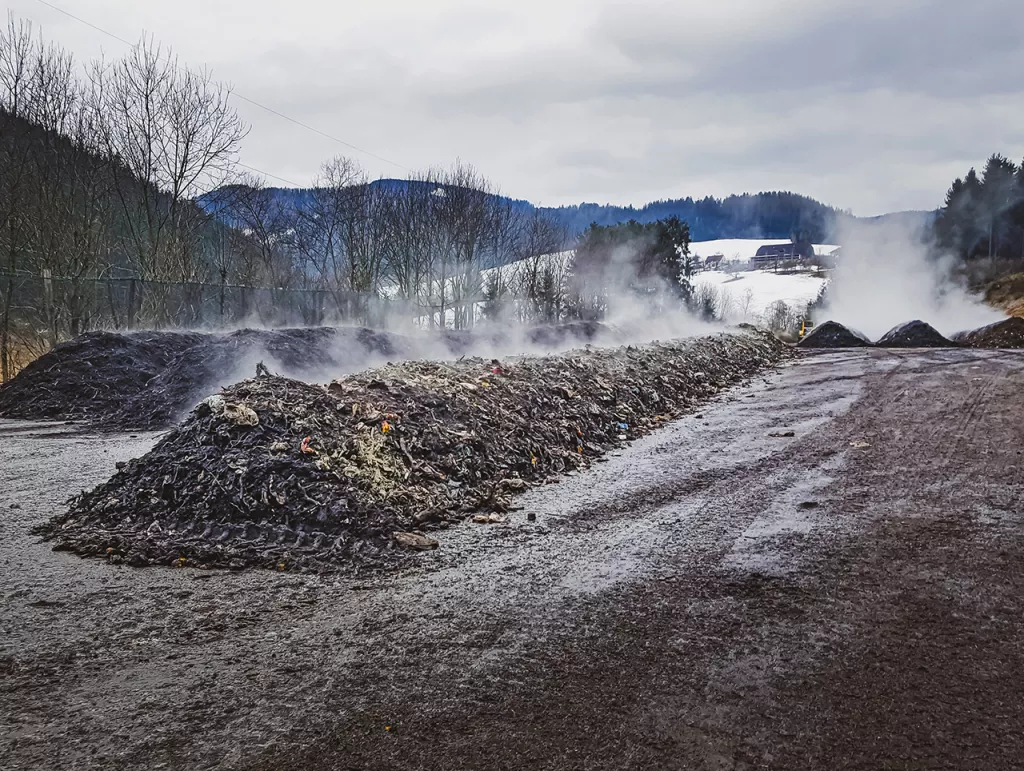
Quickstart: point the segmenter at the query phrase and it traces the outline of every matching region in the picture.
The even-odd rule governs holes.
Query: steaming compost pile
[[[0,418],[71,420],[118,414],[126,401],[143,392],[156,376],[167,369],[182,354],[205,340],[207,335],[176,332],[147,332],[117,333],[99,331],[86,333],[58,346],[29,364],[11,380],[0,386]]]
[[[69,510],[38,530],[58,548],[138,566],[151,564],[315,570],[386,565],[414,551],[438,546],[430,533],[471,516],[483,526],[501,522],[515,492],[587,466],[608,451],[681,414],[722,389],[787,357],[789,348],[765,333],[736,333],[674,343],[518,358],[501,363],[480,359],[392,364],[319,386],[267,375],[236,384],[207,399],[145,456],[129,463],[107,482],[75,499]]]
[[[814,327],[812,331],[798,342],[799,346],[807,348],[843,348],[872,346],[871,340],[858,332],[856,332],[837,322],[830,320]]]
[[[408,356],[411,343],[396,336],[363,328],[316,327],[278,330],[244,329],[225,335],[210,335],[202,343],[185,351],[115,414],[108,416],[104,422],[112,426],[155,429],[173,424],[202,398],[213,393],[221,386],[253,374],[258,362],[301,379],[315,378],[328,371],[340,374],[401,353]]]
[[[524,344],[554,348],[601,339],[615,340],[613,330],[594,321],[530,328],[513,335],[509,330],[439,331],[414,338],[357,327],[321,327],[271,330],[245,329],[227,334],[163,332],[110,333],[93,331],[61,345],[33,362],[8,383],[0,385],[0,418],[86,420],[102,428],[158,429],[172,425],[200,401],[222,386],[252,375],[260,362],[273,371],[303,380],[321,380],[393,359],[418,358],[429,352],[442,358],[476,352],[509,352]]]
[[[533,348],[557,349],[567,346],[577,346],[598,341],[606,345],[624,341],[619,330],[602,322],[587,320],[534,326],[525,328],[505,325],[489,326],[479,326],[471,330],[439,330],[434,333],[447,350],[453,355],[480,353],[482,348],[490,348],[497,352],[520,352],[524,346]]]
[[[1024,348],[1024,318],[1011,317],[1004,320],[972,331],[960,333],[953,337],[957,343],[971,347],[982,348]]]
[[[958,344],[946,338],[930,325],[920,320],[914,320],[893,328],[874,344],[879,347],[898,348],[953,347]]]
[[[0,386],[0,418],[87,420],[104,427],[149,429],[169,426],[198,402],[224,385],[253,373],[258,362],[300,378],[329,371],[340,373],[365,366],[411,348],[411,341],[369,329],[320,327],[276,330],[245,329],[226,334],[162,332],[113,333],[91,332],[58,346],[32,363],[8,383]]]

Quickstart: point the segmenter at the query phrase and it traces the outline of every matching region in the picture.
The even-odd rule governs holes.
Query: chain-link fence
[[[383,299],[375,295],[322,289],[256,287],[219,283],[151,281],[134,278],[74,278],[43,275],[0,276],[0,379],[9,378],[28,362],[55,345],[89,330],[178,329],[218,329],[248,326],[300,326],[343,325],[384,326],[385,320],[416,319],[423,311],[399,299]]]

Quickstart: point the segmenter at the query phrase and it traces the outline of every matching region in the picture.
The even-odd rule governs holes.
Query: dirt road
[[[587,473],[527,494],[511,525],[454,528],[415,573],[362,580],[293,575],[118,568],[51,551],[26,534],[73,492],[107,477],[117,459],[146,451],[154,436],[76,436],[62,428],[0,423],[0,768],[391,768],[1024,769],[1024,470],[1024,354],[994,351],[855,351],[807,356],[755,386],[729,392],[698,415],[679,420]]]

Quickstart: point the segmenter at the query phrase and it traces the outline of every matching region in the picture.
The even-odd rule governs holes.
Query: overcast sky
[[[1024,154],[1024,16],[1019,0],[636,0],[519,0],[513,3],[453,0],[48,0],[92,23],[131,41],[146,31],[174,49],[184,63],[206,66],[242,94],[411,170],[451,163],[456,157],[474,164],[507,194],[549,206],[584,201],[642,204],[654,199],[788,188],[862,215],[939,205],[950,181],[997,150],[1020,162]],[[322,160],[339,153],[356,157],[371,175],[403,176],[407,171],[334,143],[238,99],[238,112],[253,126],[239,160],[300,185],[309,184]],[[59,43],[81,59],[121,56],[126,46],[33,0],[1,0],[8,10],[39,25],[45,39]]]

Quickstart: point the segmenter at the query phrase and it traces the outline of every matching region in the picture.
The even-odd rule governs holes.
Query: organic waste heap
[[[106,426],[155,429],[172,425],[204,397],[216,392],[220,386],[253,374],[260,361],[273,370],[281,369],[293,377],[304,379],[322,379],[325,373],[338,374],[378,363],[399,353],[410,355],[411,342],[393,335],[357,327],[314,327],[277,330],[245,329],[222,335],[207,335],[202,344],[190,348],[150,381],[145,389],[127,401],[117,413],[103,417]]]
[[[830,320],[814,327],[812,331],[799,341],[798,346],[806,348],[842,348],[871,346],[870,340],[861,334],[852,330],[837,322]]]
[[[946,338],[930,325],[920,320],[914,320],[897,326],[890,330],[874,344],[878,347],[891,348],[955,347],[956,343]]]
[[[208,336],[203,334],[174,332],[145,332],[123,333],[97,331],[83,334],[58,346],[32,362],[8,382],[0,385],[0,417],[32,419],[73,420],[118,414],[124,407],[125,402],[143,391],[154,377],[163,372],[184,352],[203,342]]]
[[[437,546],[429,532],[472,516],[489,523],[501,519],[515,493],[565,472],[582,468],[608,451],[689,410],[718,391],[785,358],[789,349],[767,333],[741,332],[672,343],[512,359],[502,363],[482,359],[394,364],[337,380],[325,388],[269,375],[245,381],[201,402],[188,419],[141,458],[130,462],[107,482],[73,500],[70,510],[39,529],[58,548],[135,565],[157,564],[314,570],[386,564],[415,550]]]
[[[187,333],[160,331],[126,333],[90,332],[62,344],[37,359],[6,384],[0,384],[0,418],[82,420],[100,428],[161,429],[175,424],[204,397],[255,372],[258,364],[296,379],[320,381],[395,359],[457,356],[475,353],[497,355],[534,348],[557,349],[590,342],[600,336],[606,344],[615,338],[614,330],[592,321],[524,328],[480,328],[464,331],[436,330],[413,337],[359,327],[318,327],[283,329],[243,329],[228,333]]]
[[[954,336],[954,340],[961,345],[977,348],[1003,348],[1007,349],[1024,348],[1024,318],[1011,317],[1004,320],[972,331],[960,333]]]

